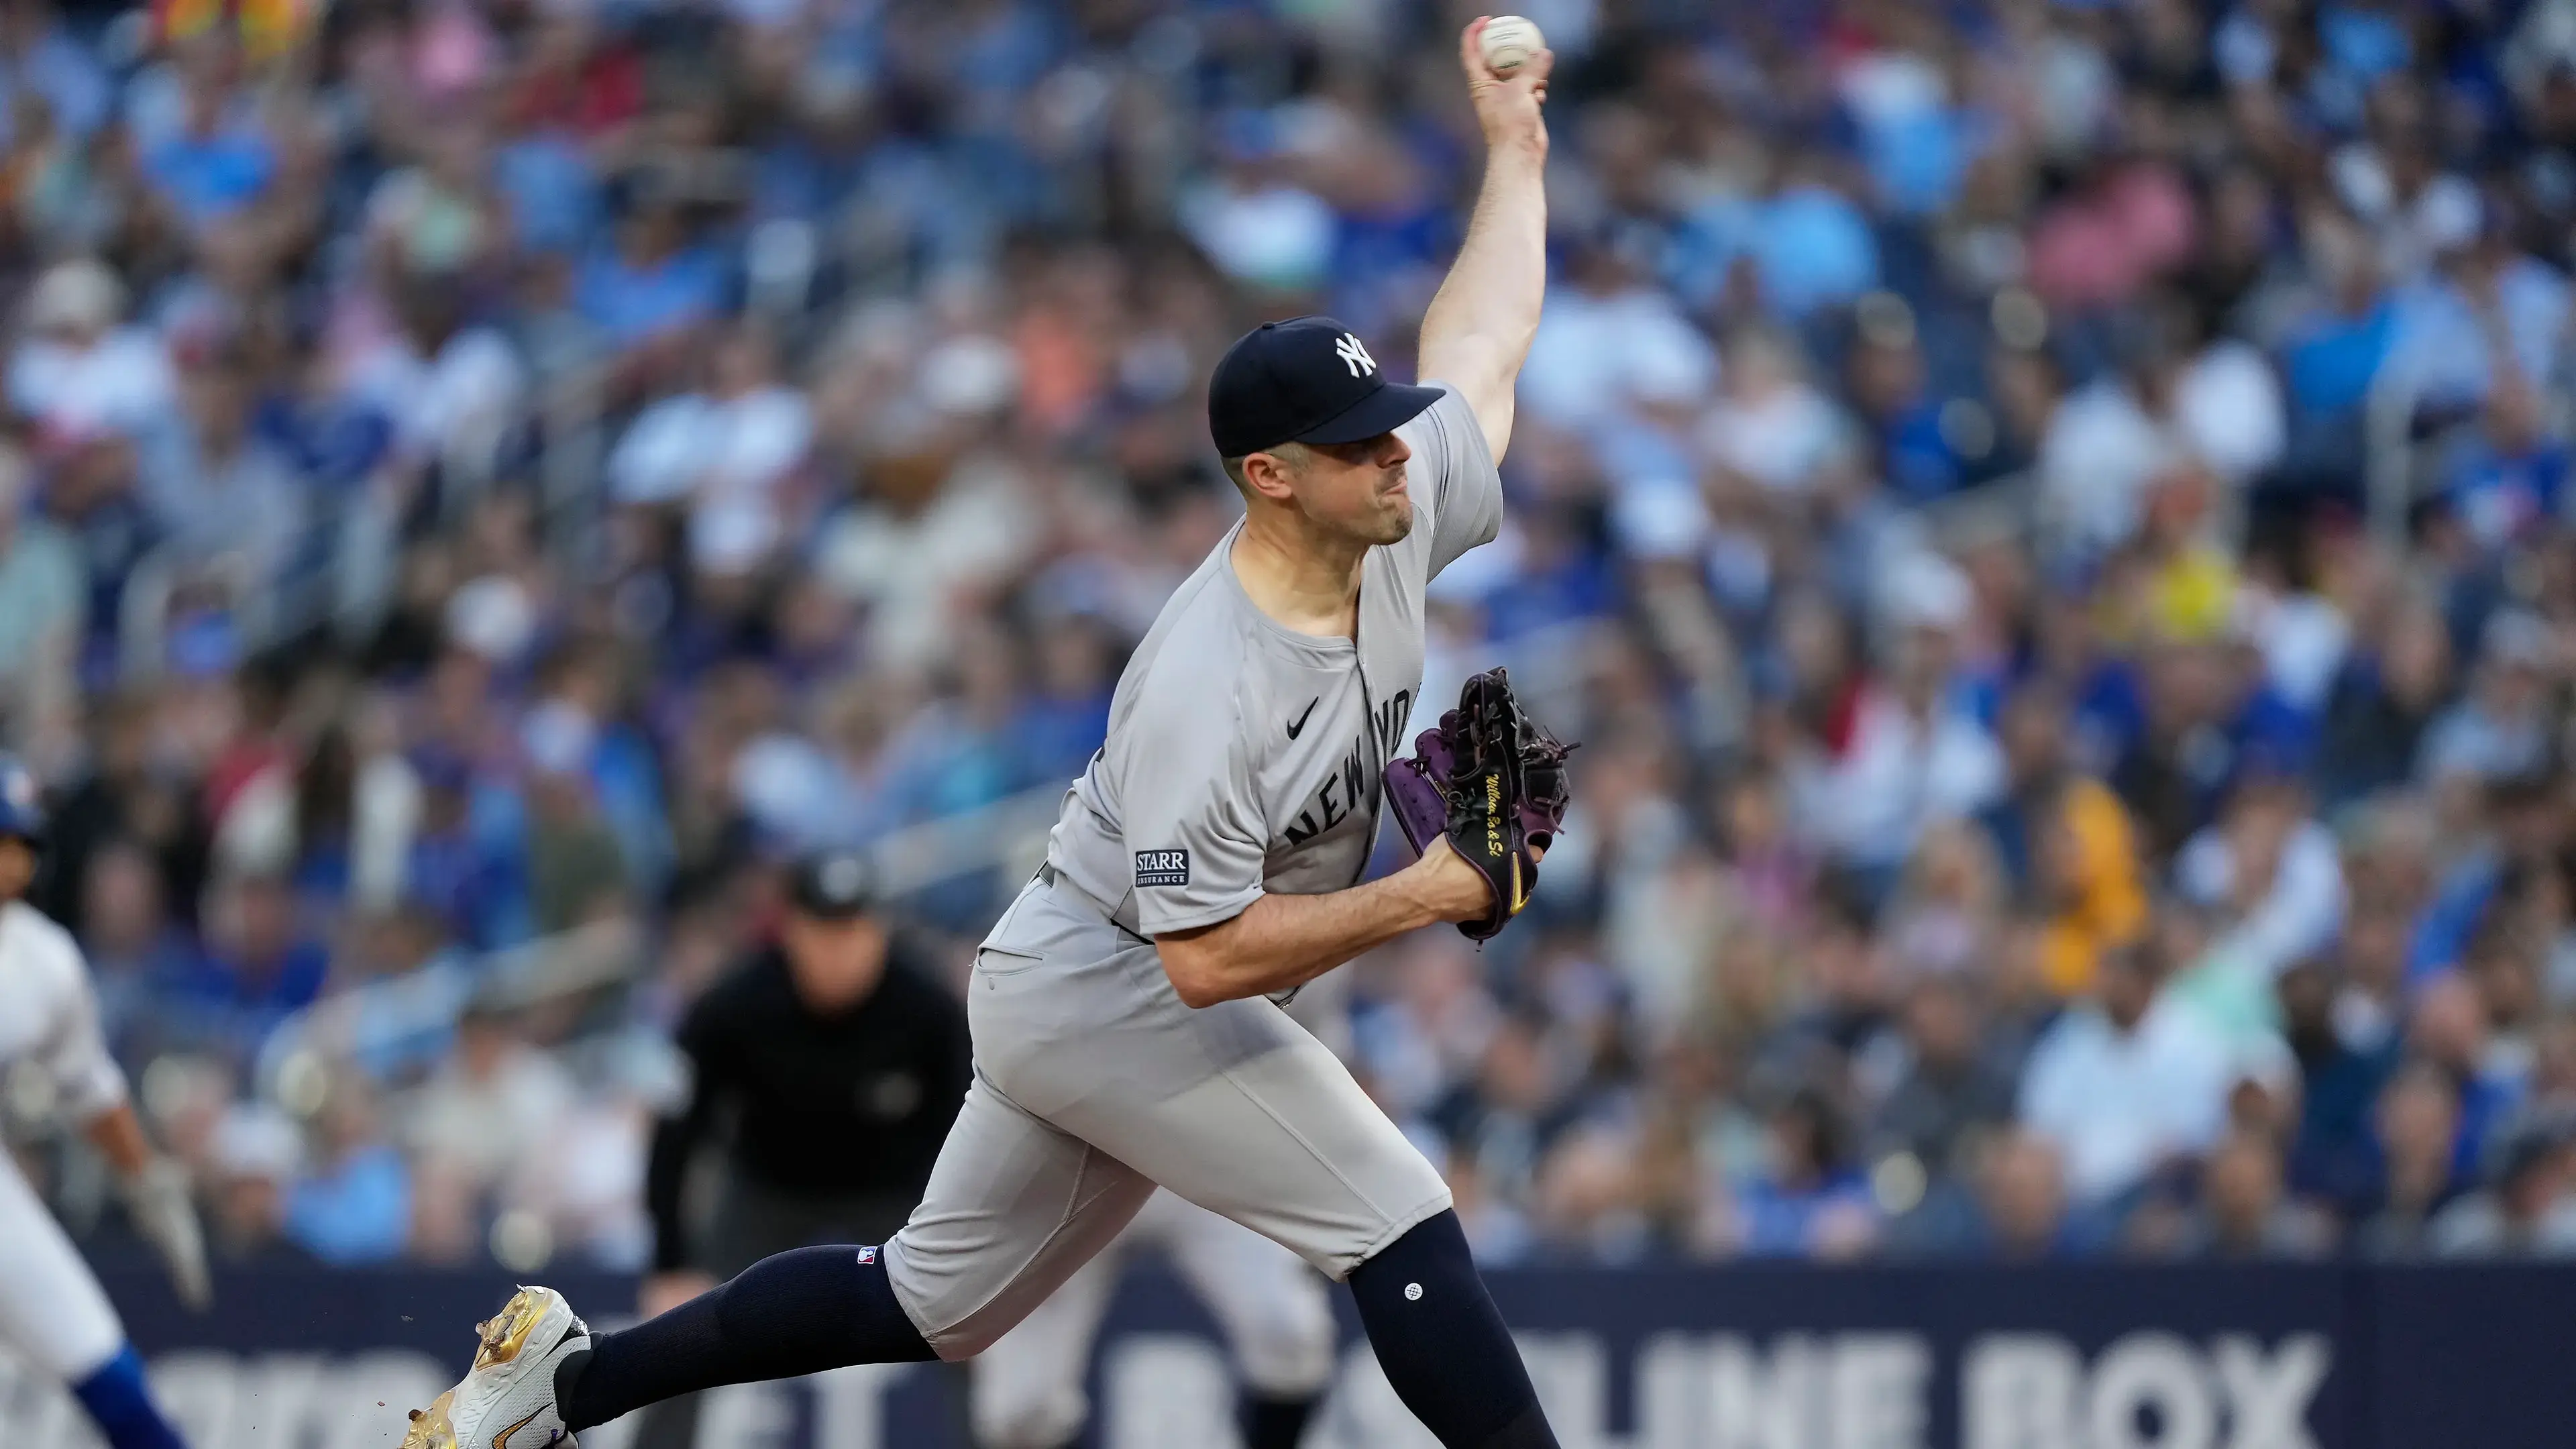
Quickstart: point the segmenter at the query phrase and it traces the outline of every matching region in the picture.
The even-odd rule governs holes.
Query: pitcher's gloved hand
[[[1459,922],[1461,933],[1478,942],[1495,936],[1527,903],[1536,886],[1538,859],[1560,826],[1569,798],[1564,762],[1573,747],[1562,744],[1520,709],[1502,668],[1472,676],[1463,688],[1458,708],[1444,714],[1438,726],[1417,736],[1415,757],[1391,760],[1385,774],[1386,794],[1398,824],[1418,853],[1440,836],[1488,881],[1493,905],[1483,918]]]
[[[190,1192],[187,1171],[180,1163],[167,1157],[154,1159],[124,1184],[128,1212],[138,1233],[154,1246],[169,1272],[181,1302],[192,1311],[203,1312],[211,1305],[212,1292],[204,1238]]]

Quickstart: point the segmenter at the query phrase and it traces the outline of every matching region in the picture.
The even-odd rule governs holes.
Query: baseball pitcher
[[[1480,18],[1461,37],[1461,58],[1489,157],[1464,247],[1422,324],[1419,387],[1390,381],[1361,337],[1325,317],[1265,324],[1219,361],[1208,388],[1211,437],[1247,513],[1165,606],[1118,682],[1106,744],[1068,793],[1043,867],[983,941],[967,990],[977,1072],[918,1209],[886,1245],[806,1248],[765,1259],[716,1290],[622,1333],[593,1335],[553,1290],[525,1288],[487,1325],[469,1375],[416,1419],[406,1444],[434,1449],[539,1449],[649,1402],[722,1383],[802,1375],[854,1363],[968,1358],[997,1340],[1123,1230],[1157,1186],[1278,1242],[1348,1289],[1392,1388],[1434,1436],[1451,1449],[1552,1449],[1556,1443],[1513,1345],[1474,1268],[1444,1181],[1321,1044],[1272,1000],[1399,934],[1444,921],[1487,936],[1524,905],[1563,794],[1552,745],[1520,718],[1499,675],[1482,676],[1411,764],[1399,738],[1424,666],[1424,588],[1442,569],[1498,531],[1515,381],[1539,318],[1544,279],[1545,51],[1501,75],[1482,56]],[[1363,883],[1379,816],[1392,797],[1424,853],[1411,867]]]

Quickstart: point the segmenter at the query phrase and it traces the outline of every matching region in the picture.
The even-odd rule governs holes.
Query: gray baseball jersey
[[[1369,1098],[1335,1054],[1273,1002],[1256,996],[1193,1010],[1175,993],[1150,937],[1225,921],[1270,890],[1319,894],[1356,884],[1373,846],[1382,772],[1421,684],[1424,588],[1443,567],[1499,529],[1500,481],[1472,410],[1452,391],[1402,428],[1417,519],[1407,538],[1365,557],[1356,640],[1305,636],[1282,628],[1251,603],[1231,567],[1232,531],[1169,601],[1120,679],[1105,745],[1067,795],[1042,874],[1026,886],[979,948],[967,995],[977,1072],[918,1209],[886,1250],[889,1280],[912,1321],[942,1358],[968,1358],[995,1342],[1119,1235],[1158,1186],[1280,1243],[1335,1279],[1451,1202],[1442,1177]]]
[[[1412,451],[1406,477],[1416,508],[1415,526],[1403,541],[1370,550],[1364,564],[1356,640],[1293,633],[1252,604],[1231,564],[1232,530],[1168,602],[1127,666],[1115,693],[1105,745],[1069,793],[1050,841],[1048,861],[1128,929],[1148,937],[1218,923],[1238,914],[1266,891],[1312,895],[1356,885],[1373,848],[1384,764],[1395,754],[1421,679],[1425,645],[1423,606],[1426,584],[1462,553],[1493,538],[1503,513],[1499,479],[1480,426],[1454,389],[1397,432]]]

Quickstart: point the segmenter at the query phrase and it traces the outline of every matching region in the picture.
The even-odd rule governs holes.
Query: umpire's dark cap
[[[850,919],[867,913],[876,903],[876,873],[864,855],[851,849],[817,852],[801,858],[795,866],[790,885],[790,904],[796,912],[809,917],[832,920]]]
[[[1237,340],[1217,363],[1208,389],[1211,436],[1220,457],[1233,458],[1292,442],[1326,444],[1357,442],[1385,434],[1424,411],[1443,394],[1440,388],[1391,383],[1355,332],[1331,317],[1307,316],[1264,324]]]

